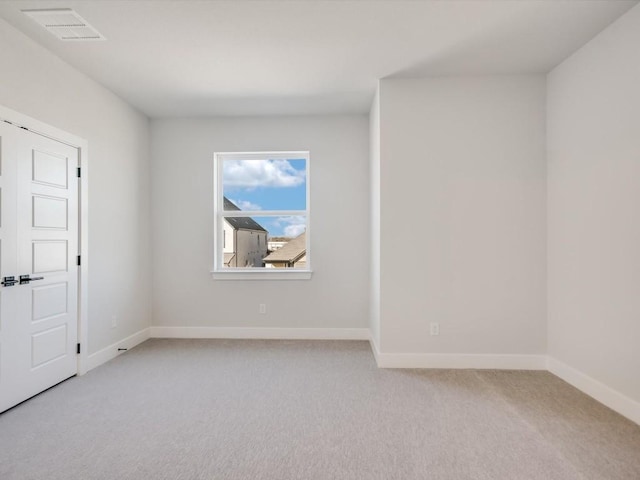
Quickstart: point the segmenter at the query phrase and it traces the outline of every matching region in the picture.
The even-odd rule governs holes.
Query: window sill
[[[210,272],[214,280],[310,280],[312,276],[312,270],[277,269],[267,269],[256,271],[255,270],[249,271],[238,269],[228,269],[223,271],[219,270]]]

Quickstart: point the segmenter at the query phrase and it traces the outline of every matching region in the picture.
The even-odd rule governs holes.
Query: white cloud
[[[287,217],[281,217],[274,223],[278,226],[284,225],[283,232],[284,236],[291,237],[296,237],[301,234],[306,230],[306,220],[304,216],[289,216]]]
[[[293,187],[301,185],[305,182],[305,172],[297,170],[286,160],[225,160],[223,164],[223,181],[225,187],[249,188],[266,187]]]
[[[296,237],[303,233],[306,229],[306,225],[302,224],[298,224],[294,225],[289,225],[284,228],[284,235],[288,237]]]
[[[241,210],[262,210],[261,206],[250,201],[229,199],[232,203],[236,205]]]

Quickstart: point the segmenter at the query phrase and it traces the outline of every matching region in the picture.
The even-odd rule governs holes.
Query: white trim
[[[224,160],[230,159],[243,161],[248,160],[262,160],[266,159],[281,160],[288,160],[293,158],[306,157],[309,155],[309,151],[304,151],[264,151],[242,152],[216,152],[215,154],[219,159]]]
[[[184,338],[239,339],[284,339],[317,340],[369,340],[369,332],[368,328],[263,328],[241,327],[185,327],[151,326],[151,338]]]
[[[290,216],[306,216],[308,212],[305,210],[221,210],[219,215],[223,218],[228,217],[254,217],[277,216],[285,217]]]
[[[89,194],[88,187],[89,183],[88,146],[86,141],[83,146],[79,148],[81,175],[79,189],[79,205],[80,213],[79,224],[80,235],[79,254],[81,258],[80,272],[79,311],[80,316],[78,336],[78,340],[84,348],[82,348],[78,360],[78,375],[84,375],[88,370],[88,336],[89,322],[88,297],[89,261],[89,241],[88,237],[89,229]]]
[[[95,368],[109,361],[123,353],[126,353],[123,351],[118,351],[119,348],[125,348],[129,350],[150,338],[150,328],[146,328],[90,355],[87,362],[87,371]]]
[[[546,370],[546,357],[542,355],[496,354],[439,354],[417,353],[381,353],[377,348],[374,341],[370,342],[379,368],[395,368],[440,369],[488,369],[511,370]]]
[[[213,157],[213,183],[214,187],[213,198],[213,264],[211,272],[213,278],[219,280],[256,280],[311,279],[311,203],[311,156],[310,151],[274,151],[272,152],[214,152]],[[223,236],[223,218],[231,215],[237,217],[272,216],[304,216],[306,220],[306,270],[292,275],[279,269],[273,269],[266,275],[257,269],[227,273],[227,269],[222,266],[223,258],[221,245]],[[292,159],[300,158],[305,160],[306,189],[306,210],[271,210],[249,211],[225,211],[223,199],[222,170],[222,163],[226,160],[236,160]]]
[[[578,370],[561,362],[553,357],[547,357],[547,368],[550,372],[596,400],[639,425],[640,425],[640,402],[634,400]]]
[[[87,143],[85,139],[69,133],[21,113],[0,105],[0,120],[7,121],[13,125],[25,127],[31,131],[35,132],[74,147],[80,147]]]
[[[79,304],[78,313],[78,341],[83,347],[77,359],[77,375],[82,375],[88,371],[88,356],[86,347],[88,343],[88,282],[89,248],[88,237],[89,230],[88,189],[88,141],[78,136],[74,135],[4,106],[0,104],[0,121],[7,121],[15,125],[24,127],[33,132],[66,144],[78,149],[80,165],[82,172],[78,202],[80,215],[79,222],[79,254],[82,260],[78,278],[79,290],[78,300]]]
[[[269,269],[228,269],[216,271],[211,271],[212,278],[216,280],[304,280],[310,280],[313,272],[308,270],[280,269],[271,268]]]

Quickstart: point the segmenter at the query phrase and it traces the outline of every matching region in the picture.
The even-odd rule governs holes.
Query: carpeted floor
[[[367,342],[210,340],[151,340],[82,377],[71,379],[0,416],[0,480],[57,479],[208,479],[389,479],[511,480],[640,479],[640,427],[609,410],[547,372],[451,370],[378,370]]]

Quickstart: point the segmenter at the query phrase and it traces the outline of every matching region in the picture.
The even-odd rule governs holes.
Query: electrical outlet
[[[262,303],[263,304],[259,304],[259,313],[262,314],[266,314],[266,304]]]
[[[118,319],[116,315],[113,315],[111,319],[111,328],[117,328],[118,323]]]
[[[430,335],[433,336],[438,336],[439,334],[439,323],[437,322],[431,322],[430,325]]]

